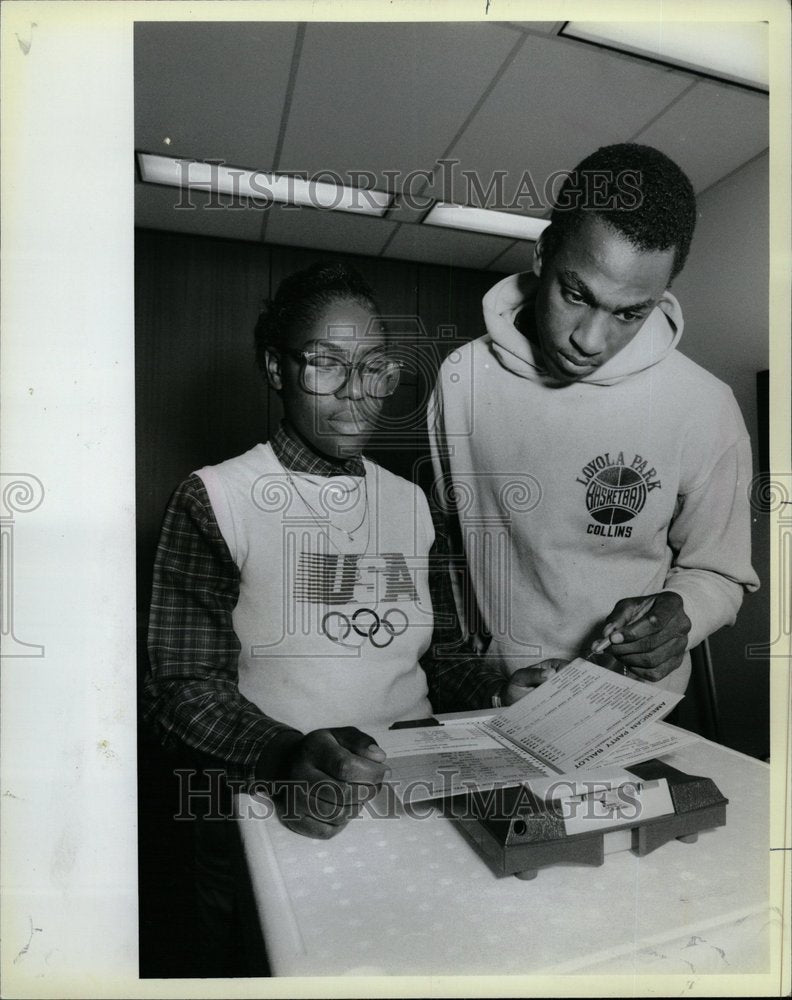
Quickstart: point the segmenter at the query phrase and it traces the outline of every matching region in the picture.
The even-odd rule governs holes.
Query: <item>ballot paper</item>
[[[391,775],[388,781],[402,801],[418,801],[470,791],[525,784],[541,779],[611,768],[624,768],[688,744],[687,735],[659,722],[683,696],[621,675],[578,658],[514,704],[481,721],[455,722],[445,725],[389,730],[368,731],[387,754]]]
[[[392,772],[388,782],[402,801],[416,802],[450,795],[469,790],[479,790],[523,784],[529,777],[554,775],[553,771],[525,750],[489,731],[486,722],[381,731],[368,730],[370,734],[388,755],[387,765]]]
[[[695,734],[659,722],[647,724],[637,733],[621,742],[598,759],[597,767],[624,766],[626,762],[631,765],[640,763],[671,752],[693,743],[699,739]]]
[[[593,766],[598,759],[633,735],[648,723],[662,719],[683,696],[641,681],[634,680],[578,658],[554,674],[549,680],[487,722],[491,730],[524,749],[559,773]]]

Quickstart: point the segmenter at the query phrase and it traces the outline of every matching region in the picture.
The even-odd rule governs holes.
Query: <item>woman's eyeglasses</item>
[[[383,398],[392,395],[398,386],[402,369],[407,366],[403,361],[381,356],[354,362],[326,353],[283,348],[282,352],[300,361],[300,386],[308,393],[318,395],[331,395],[337,393],[348,383],[353,371],[357,372],[362,391],[370,397]]]

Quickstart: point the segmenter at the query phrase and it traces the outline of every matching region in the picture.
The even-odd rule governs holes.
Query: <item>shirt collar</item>
[[[365,468],[361,457],[357,455],[335,461],[314,451],[304,442],[286,430],[284,423],[281,424],[270,442],[276,456],[283,466],[291,471],[327,477],[344,475],[365,476]]]

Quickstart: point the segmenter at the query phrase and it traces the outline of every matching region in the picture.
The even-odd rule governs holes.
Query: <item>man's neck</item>
[[[535,301],[531,299],[525,302],[516,315],[514,321],[515,328],[536,348],[535,331]]]

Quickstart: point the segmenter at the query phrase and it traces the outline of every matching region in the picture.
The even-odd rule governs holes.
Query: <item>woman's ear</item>
[[[274,391],[281,392],[283,385],[281,367],[280,353],[273,349],[265,349],[266,371],[267,382]]]

